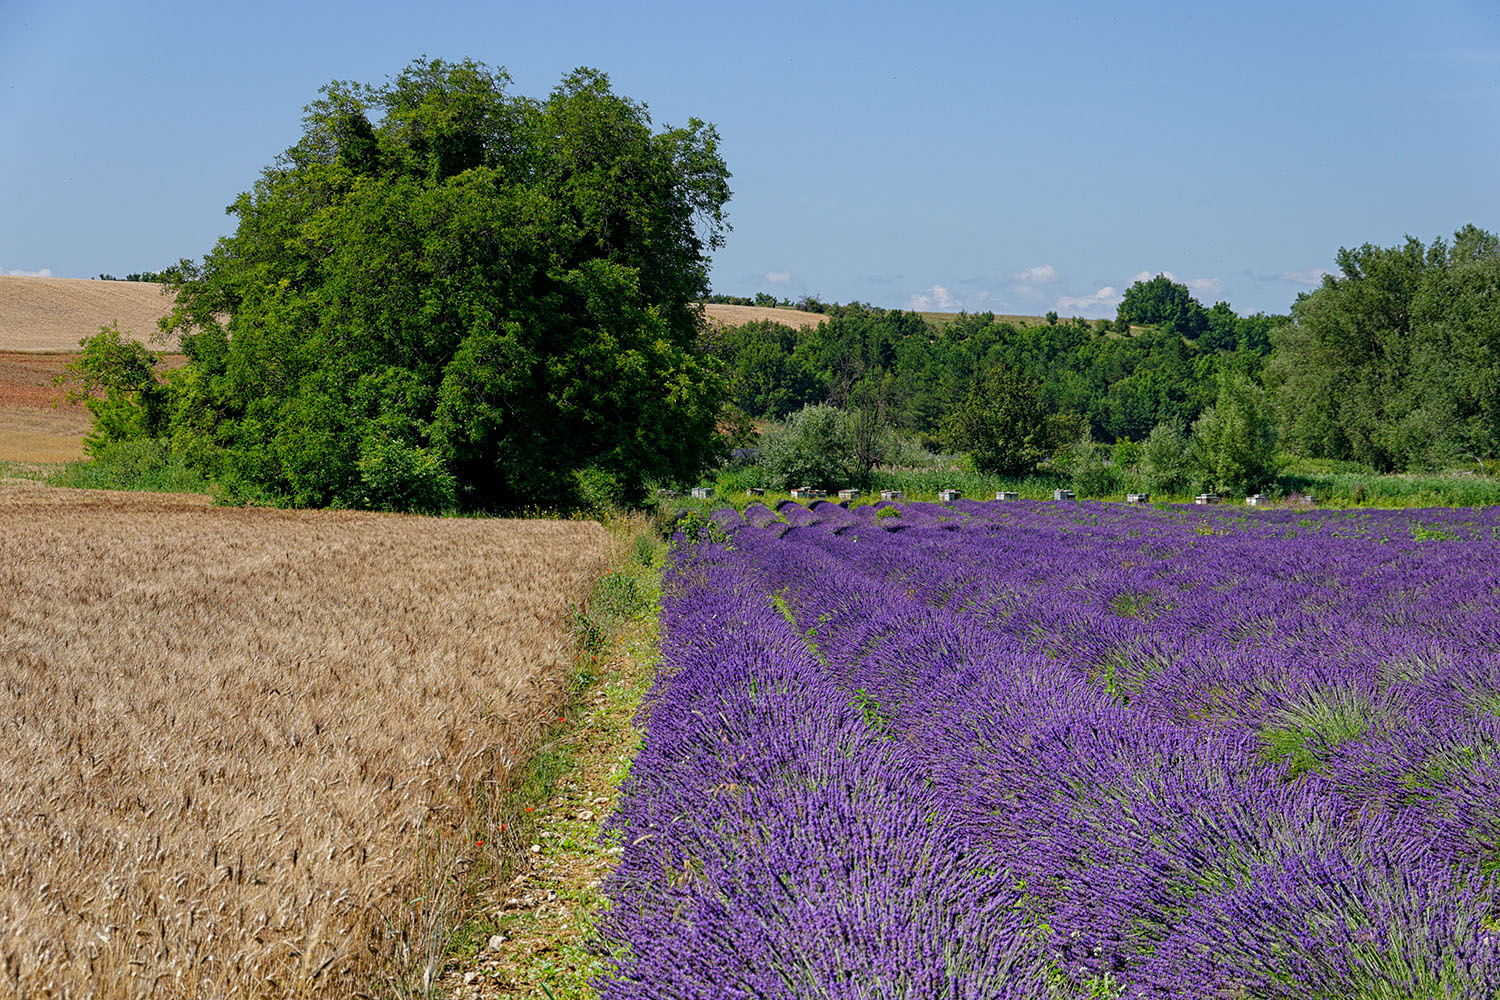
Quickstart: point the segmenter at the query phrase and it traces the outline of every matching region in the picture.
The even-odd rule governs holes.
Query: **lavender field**
[[[613,880],[605,934],[621,954],[604,998],[953,997],[1497,998],[1500,987],[1500,513],[1492,510],[1309,512],[965,502],[848,508],[826,503],[720,512],[695,544],[679,544],[663,590],[663,672],[644,710],[647,734],[615,821],[626,852]]]

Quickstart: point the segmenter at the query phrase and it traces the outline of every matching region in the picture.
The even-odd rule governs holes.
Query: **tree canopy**
[[[1175,282],[1164,274],[1159,274],[1150,280],[1134,282],[1125,292],[1117,309],[1117,322],[1122,325],[1158,325],[1170,332],[1195,341],[1208,327],[1209,317],[1185,285]]]
[[[238,224],[199,265],[186,261],[172,277],[178,301],[167,328],[179,330],[190,364],[174,384],[173,441],[243,491],[302,505],[515,507],[640,497],[651,483],[688,479],[719,456],[715,422],[726,394],[718,366],[696,347],[710,252],[723,243],[729,176],[714,127],[694,118],[680,128],[654,129],[646,107],[613,92],[605,74],[584,68],[566,76],[544,101],[511,95],[507,74],[478,63],[421,59],[381,86],[334,81],[306,108],[303,136],[228,208]]]
[[[1401,246],[1342,248],[1336,258],[1339,273],[1325,275],[1319,288],[1300,296],[1292,309],[1292,322],[1274,330],[1275,353],[1268,369],[1288,444],[1305,455],[1357,461],[1381,470],[1427,468],[1500,455],[1500,239],[1470,224],[1456,233],[1451,244],[1438,238],[1429,247],[1409,236]]]

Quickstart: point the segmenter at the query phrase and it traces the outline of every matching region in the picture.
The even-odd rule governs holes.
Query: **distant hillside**
[[[154,283],[55,278],[0,276],[0,351],[47,352],[77,352],[80,340],[98,333],[101,326],[116,321],[120,330],[145,343],[157,331],[157,320],[170,311],[171,299],[163,293],[163,286]],[[176,350],[175,338],[165,345],[152,343],[153,348]]]
[[[0,350],[42,353],[77,351],[80,340],[97,333],[102,325],[116,321],[121,330],[146,343],[156,331],[158,319],[170,312],[171,299],[162,294],[162,286],[155,283],[74,279],[0,276]],[[736,325],[758,320],[770,320],[798,328],[816,327],[827,319],[823,315],[795,310],[732,305],[708,304],[704,309],[711,324]],[[175,338],[166,345],[150,343],[155,349],[177,349]]]
[[[829,318],[821,314],[786,308],[779,308],[711,303],[704,306],[706,316],[711,324],[722,326],[736,326],[746,323],[765,320],[800,329],[818,326]]]
[[[1042,316],[1007,314],[994,314],[996,322],[1007,323],[1020,327],[1045,325],[1048,321],[1046,317]],[[939,328],[945,327],[966,314],[961,313],[927,312],[918,312],[923,319]]]

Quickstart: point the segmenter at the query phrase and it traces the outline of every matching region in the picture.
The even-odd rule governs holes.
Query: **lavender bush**
[[[647,735],[614,822],[626,854],[607,887],[614,902],[603,931],[619,958],[601,989],[605,998],[1500,997],[1500,516],[1490,511],[1299,512],[960,501],[901,505],[899,517],[826,503],[716,512],[714,530],[676,548],[663,597],[663,670],[643,712]]]

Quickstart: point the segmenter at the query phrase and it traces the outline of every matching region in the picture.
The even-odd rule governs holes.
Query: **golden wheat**
[[[436,842],[475,844],[484,792],[502,782],[559,698],[570,651],[565,615],[604,556],[608,536],[595,523],[438,519],[356,513],[214,508],[201,498],[56,490],[0,480],[0,992],[41,997],[346,996],[365,992],[380,964],[411,948],[423,916],[422,858]]]
[[[157,321],[169,313],[174,299],[157,283],[37,277],[0,276],[0,351],[77,351],[81,339],[96,335],[104,324],[117,323],[120,330],[144,342],[158,333]],[[156,349],[177,349],[175,336],[165,343],[151,343]]]
[[[736,326],[750,322],[769,321],[799,329],[804,329],[819,326],[828,319],[825,315],[793,309],[709,303],[704,305],[705,318],[709,324],[716,326]]]

